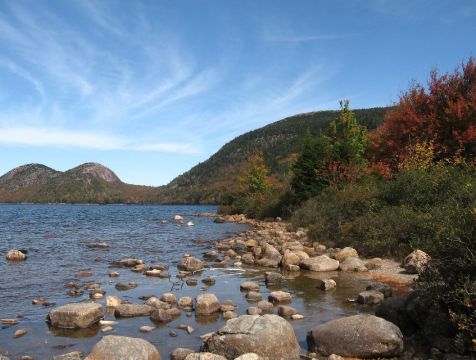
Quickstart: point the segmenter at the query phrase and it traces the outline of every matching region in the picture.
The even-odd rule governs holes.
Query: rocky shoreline
[[[417,334],[416,327],[425,326],[426,319],[417,318],[422,314],[416,311],[420,300],[412,291],[411,286],[416,275],[429,260],[426,255],[416,252],[409,255],[404,262],[405,272],[396,261],[385,259],[360,259],[355,248],[328,249],[322,244],[309,242],[305,230],[290,231],[287,224],[281,221],[253,221],[241,215],[222,217],[209,213],[200,216],[216,217],[215,223],[236,222],[251,225],[250,230],[216,243],[214,249],[203,254],[203,260],[185,253],[178,265],[177,281],[171,279],[168,264],[145,264],[142,260],[134,258],[121,259],[110,264],[109,276],[112,280],[120,275],[113,268],[125,268],[148,277],[168,279],[172,284],[172,290],[159,296],[142,296],[143,303],[132,302],[118,296],[106,295],[100,284],[90,283],[83,285],[74,282],[67,284],[73,297],[88,293],[91,300],[84,302],[72,303],[53,308],[47,316],[51,327],[61,329],[85,329],[99,325],[104,336],[92,349],[85,359],[92,360],[113,359],[161,359],[159,349],[145,339],[124,336],[108,335],[114,328],[116,321],[103,320],[107,313],[113,314],[116,319],[147,317],[157,326],[140,326],[140,333],[149,333],[177,319],[182,315],[214,319],[221,314],[226,323],[219,330],[201,335],[200,351],[179,347],[169,355],[172,360],[193,360],[312,359],[379,358],[422,359],[428,358],[443,359],[464,358],[454,354],[448,354],[432,344],[423,346],[405,334]],[[308,352],[302,351],[291,322],[302,320],[305,316],[292,306],[293,294],[282,290],[282,284],[293,279],[294,274],[301,272],[313,272],[321,275],[314,285],[324,292],[332,292],[339,283],[333,275],[336,271],[371,280],[369,287],[347,300],[373,310],[377,316],[367,313],[338,318],[309,328],[306,340]],[[208,291],[216,283],[213,276],[201,277],[202,272],[208,269],[229,267],[241,269],[265,268],[264,283],[271,291],[267,298],[263,297],[260,284],[255,281],[243,281],[235,291],[243,293],[250,305],[244,314],[239,314],[236,304],[231,300],[220,301],[216,295]],[[173,292],[174,285],[196,286],[201,279],[203,295],[177,297]],[[137,286],[134,282],[116,282],[115,287],[117,291],[126,291]],[[79,351],[53,357],[57,360],[85,358]],[[7,253],[7,261],[27,261],[17,250]],[[187,324],[180,324],[177,328],[191,334],[196,330]],[[98,243],[87,246],[105,249],[108,244]],[[25,336],[27,329],[18,329],[18,337]],[[34,304],[48,303],[46,299],[34,299]],[[172,221],[183,222],[183,217],[177,215]],[[169,337],[177,336],[176,331],[169,331]],[[104,297],[107,307],[99,303]],[[13,319],[1,319],[4,324]],[[89,277],[85,273],[77,276]],[[33,357],[21,357],[25,360]]]

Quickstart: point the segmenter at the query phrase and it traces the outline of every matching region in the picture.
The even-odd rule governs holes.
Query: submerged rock
[[[369,358],[394,357],[402,353],[403,349],[403,336],[399,328],[395,325],[381,318],[371,315],[356,315],[352,316],[336,319],[314,328],[308,333],[307,337],[308,351],[315,352],[327,356],[334,354],[346,357]]]
[[[86,358],[85,360],[122,360],[126,359],[143,360],[161,360],[160,354],[156,347],[147,341],[143,339],[120,336],[109,335],[102,338],[93,348],[90,354]]]
[[[287,321],[280,317],[275,315],[266,315],[260,316],[243,315],[234,319],[228,320],[224,327],[217,331],[202,344],[201,351],[207,351],[224,356],[228,359],[234,359],[241,355],[252,352],[262,357],[270,359],[277,359],[298,360],[300,357],[300,347],[292,327]]]
[[[96,323],[105,316],[101,304],[93,303],[84,303],[76,303],[64,305],[51,310],[48,315],[48,319],[52,326],[60,328],[86,328]]]

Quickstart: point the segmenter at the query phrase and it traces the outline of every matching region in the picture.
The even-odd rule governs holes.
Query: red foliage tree
[[[427,88],[417,83],[401,96],[394,110],[387,115],[381,127],[370,136],[370,146],[377,161],[382,161],[395,169],[411,155],[411,149],[417,144],[426,142],[434,145],[435,161],[461,157],[474,164],[476,157],[476,63],[474,58],[470,58],[466,64],[464,64],[452,74],[439,75],[436,70],[432,71]]]

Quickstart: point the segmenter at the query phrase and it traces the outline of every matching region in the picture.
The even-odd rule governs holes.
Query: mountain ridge
[[[262,153],[274,179],[278,182],[283,182],[290,170],[290,165],[300,151],[305,135],[308,130],[316,134],[326,129],[328,124],[338,116],[339,110],[330,110],[297,114],[245,133],[224,144],[220,149],[205,161],[198,164],[175,178],[167,185],[156,187],[126,184],[110,169],[100,164],[92,162],[82,164],[63,172],[58,171],[41,164],[26,164],[11,170],[0,177],[0,202],[67,203],[135,203],[140,204],[151,203],[174,204],[220,204],[236,186],[236,179],[251,153],[258,151]],[[359,122],[371,131],[379,125],[391,107],[374,108],[353,110]]]

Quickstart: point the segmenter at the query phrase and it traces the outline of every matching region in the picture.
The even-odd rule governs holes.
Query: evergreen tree
[[[354,181],[360,173],[361,169],[365,164],[364,157],[367,147],[367,135],[365,127],[359,125],[354,114],[349,108],[349,100],[340,101],[341,111],[339,117],[330,123],[327,135],[320,135],[315,139],[308,130],[302,152],[293,166],[293,177],[291,183],[291,187],[298,202],[302,202],[320,193],[324,188]]]
[[[293,173],[293,177],[291,181],[291,187],[299,203],[319,193],[323,188],[327,186],[326,182],[317,177],[317,168],[328,156],[331,149],[327,137],[321,136],[315,138],[308,129],[302,153],[300,154],[292,168]]]
[[[329,132],[329,137],[332,144],[333,152],[333,160],[346,164],[363,165],[364,161],[363,158],[367,148],[367,135],[366,128],[358,124],[355,114],[349,109],[349,100],[340,100],[341,112],[338,118],[330,123]]]

